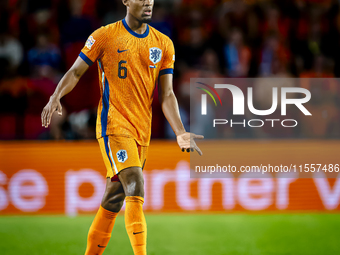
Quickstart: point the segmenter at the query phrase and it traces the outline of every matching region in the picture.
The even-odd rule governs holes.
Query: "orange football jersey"
[[[156,83],[159,76],[165,74],[172,74],[175,60],[174,46],[170,38],[148,25],[144,34],[138,34],[131,30],[124,19],[124,20],[99,28],[89,37],[79,56],[90,66],[97,61],[99,74],[101,97],[98,108],[97,127],[96,133],[97,139],[109,135],[132,137],[141,145],[145,146],[149,145],[151,133],[152,105],[153,95]]]

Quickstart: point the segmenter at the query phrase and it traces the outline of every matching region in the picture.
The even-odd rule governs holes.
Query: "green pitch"
[[[271,214],[251,215],[243,214],[175,215],[150,215],[146,215],[148,226],[148,255],[222,255],[226,254],[239,255],[274,255],[289,254],[328,255],[340,254],[340,214]],[[53,255],[84,254],[86,243],[87,232],[94,216],[83,216],[72,218],[61,216],[5,216],[0,218],[0,255],[36,255]],[[124,225],[124,217],[118,216],[111,240],[104,254],[132,255],[132,251]]]

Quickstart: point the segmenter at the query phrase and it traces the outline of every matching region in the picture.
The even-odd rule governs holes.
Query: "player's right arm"
[[[51,97],[48,103],[44,108],[41,117],[42,122],[42,126],[47,128],[49,125],[53,114],[56,110],[60,116],[62,113],[62,108],[60,103],[60,99],[65,95],[69,93],[75,87],[79,80],[91,65],[95,62],[103,55],[107,41],[107,33],[105,27],[101,27],[92,33],[89,37],[84,47],[73,65],[64,76],[59,83],[55,91]]]
[[[73,65],[66,73],[60,81],[55,91],[50,98],[49,102],[47,104],[44,108],[41,115],[42,127],[43,125],[46,129],[49,125],[53,114],[56,110],[60,116],[62,114],[62,107],[60,101],[60,99],[71,91],[75,87],[79,80],[89,67],[89,66],[82,58],[78,57]]]

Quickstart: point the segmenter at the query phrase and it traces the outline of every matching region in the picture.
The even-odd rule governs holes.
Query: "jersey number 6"
[[[128,63],[126,62],[128,61],[122,60],[121,60],[118,65],[118,77],[122,79],[125,79],[127,76],[127,68],[124,66],[121,65]]]

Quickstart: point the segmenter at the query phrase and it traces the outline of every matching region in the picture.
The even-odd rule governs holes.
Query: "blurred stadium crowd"
[[[233,77],[296,77],[323,78],[340,76],[340,6],[338,0],[288,0],[284,1],[254,0],[155,0],[152,26],[169,36],[173,40],[176,51],[176,59],[174,84],[185,126],[189,129],[189,92],[190,78]],[[126,9],[120,0],[0,0],[0,140],[23,139],[90,139],[95,137],[96,108],[99,100],[98,75],[96,65],[90,68],[73,91],[62,100],[64,115],[53,119],[51,128],[47,130],[41,127],[40,114],[63,74],[73,63],[89,35],[97,28],[124,18]],[[340,138],[340,84],[326,84],[311,87],[313,96],[316,95],[311,103],[325,122],[303,123],[305,127],[316,126],[314,130],[299,129],[293,137]],[[163,117],[156,93],[154,98],[152,134],[153,138],[166,138],[173,137],[171,129]],[[255,98],[259,103],[272,100],[265,92],[270,87],[266,86]],[[240,134],[231,134],[231,137],[256,137],[261,133],[246,131]],[[271,137],[291,137],[292,134],[278,133]]]

